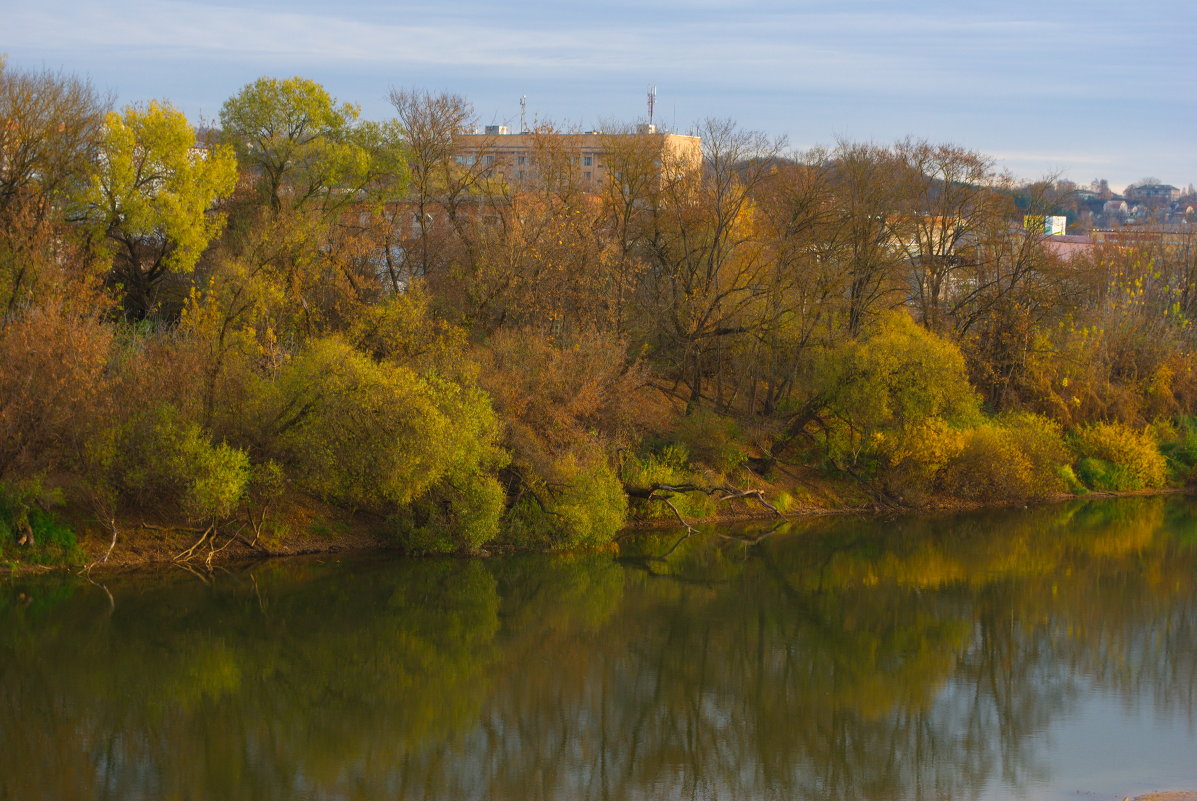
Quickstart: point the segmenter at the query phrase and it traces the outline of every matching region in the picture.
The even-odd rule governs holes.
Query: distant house
[[[1124,195],[1129,199],[1143,201],[1170,202],[1178,200],[1181,195],[1181,190],[1175,186],[1160,184],[1149,184],[1145,185],[1128,187]]]
[[[1111,199],[1104,203],[1102,209],[1102,213],[1108,215],[1126,215],[1129,211],[1129,207],[1126,201],[1121,199]]]

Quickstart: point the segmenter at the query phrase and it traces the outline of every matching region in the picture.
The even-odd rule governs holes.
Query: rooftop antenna
[[[647,97],[648,123],[650,127],[653,125],[654,113],[657,91],[656,86],[650,85],[648,89]]]
[[[526,110],[527,100],[526,96],[521,96],[520,101],[520,133],[527,131],[526,120]]]

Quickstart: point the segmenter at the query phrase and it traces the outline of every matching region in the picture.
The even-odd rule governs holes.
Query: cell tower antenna
[[[526,120],[526,110],[527,100],[526,96],[521,96],[520,101],[520,133],[527,131]]]
[[[655,85],[650,85],[648,89],[647,98],[648,120],[649,127],[653,125],[654,113],[656,99],[657,93],[657,89]]]

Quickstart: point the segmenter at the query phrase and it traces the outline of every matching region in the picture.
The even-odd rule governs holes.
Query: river
[[[688,538],[668,531],[625,539],[621,554],[410,560],[383,555],[284,559],[192,572],[180,568],[100,576],[25,576],[0,582],[0,799],[221,799],[476,799],[526,801],[537,799],[1120,799],[1149,791],[1197,789],[1197,500],[1175,496],[1094,501],[951,516],[835,519],[718,528]]]

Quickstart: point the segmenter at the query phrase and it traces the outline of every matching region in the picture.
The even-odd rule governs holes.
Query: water
[[[1156,790],[1197,789],[1197,502],[1148,497],[952,517],[822,521],[775,530],[758,525],[694,535],[656,534],[625,543],[622,555],[534,556],[485,560],[305,559],[252,564],[199,575],[180,570],[99,578],[29,577],[0,583],[0,799],[785,799],[1116,799]]]

